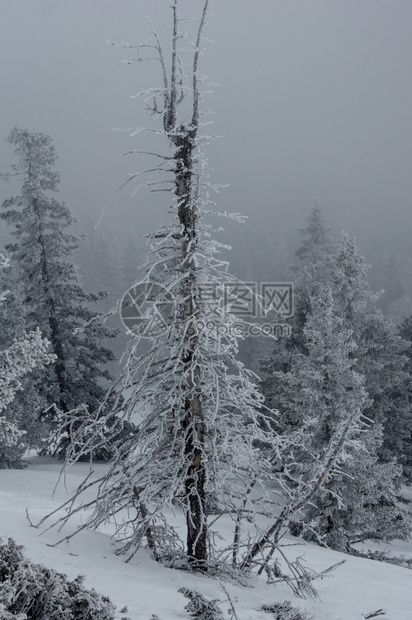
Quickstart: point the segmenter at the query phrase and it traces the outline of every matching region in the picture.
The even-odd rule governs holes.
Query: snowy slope
[[[116,605],[120,619],[120,609],[126,605],[131,620],[149,620],[154,613],[162,620],[188,619],[184,607],[187,601],[177,590],[183,586],[199,591],[207,597],[224,601],[226,597],[219,582],[214,579],[165,568],[153,561],[146,550],[140,550],[128,564],[114,553],[117,544],[111,539],[109,526],[102,532],[83,531],[69,542],[55,547],[50,546],[62,536],[54,529],[40,535],[38,530],[30,526],[25,513],[27,507],[32,521],[36,521],[69,498],[62,481],[52,498],[52,493],[59,475],[60,464],[52,459],[32,457],[26,470],[0,470],[0,535],[5,541],[9,536],[25,546],[25,554],[33,560],[65,573],[71,578],[81,574],[86,576],[85,585],[109,596]],[[397,566],[349,556],[307,544],[289,549],[294,555],[304,555],[307,565],[319,572],[346,558],[346,563],[321,581],[315,582],[321,601],[297,600],[286,586],[266,585],[264,581],[257,580],[248,587],[242,587],[233,583],[224,583],[235,603],[238,620],[270,620],[271,616],[257,610],[263,605],[286,599],[313,614],[315,620],[360,620],[369,612],[382,608],[386,611],[385,620],[412,620],[412,571]],[[68,490],[73,489],[90,469],[87,464],[78,464],[70,470],[66,480]],[[412,544],[396,543],[396,553],[412,558]],[[228,602],[220,606],[228,619]],[[74,529],[74,523],[65,529],[65,535]],[[98,465],[94,467],[98,472],[104,465]]]

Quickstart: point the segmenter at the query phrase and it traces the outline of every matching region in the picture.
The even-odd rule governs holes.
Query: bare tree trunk
[[[172,7],[173,15],[172,61],[171,65],[170,86],[164,70],[164,84],[165,88],[163,122],[164,128],[171,142],[175,147],[174,159],[175,163],[174,174],[175,191],[179,221],[182,227],[183,305],[181,318],[185,330],[184,337],[185,350],[184,371],[185,398],[182,425],[185,443],[185,454],[187,461],[187,475],[185,483],[187,535],[187,556],[190,563],[198,569],[205,569],[208,557],[207,544],[206,494],[205,490],[206,474],[203,456],[205,432],[201,400],[200,369],[196,364],[195,354],[197,345],[196,320],[198,311],[197,302],[197,280],[193,257],[196,247],[196,202],[197,190],[194,154],[197,144],[196,140],[199,123],[199,110],[198,63],[200,42],[208,7],[209,0],[205,1],[197,37],[192,71],[193,99],[192,119],[189,125],[177,125],[176,107],[183,97],[179,90],[177,51],[178,31],[178,0],[174,0]],[[161,61],[165,70],[162,54]]]
[[[185,455],[189,462],[185,487],[187,506],[186,520],[187,524],[187,552],[189,561],[199,569],[204,569],[207,561],[207,534],[205,486],[206,474],[203,460],[204,428],[201,400],[200,370],[195,359],[197,340],[196,328],[197,308],[197,280],[194,262],[190,259],[196,247],[196,216],[193,195],[193,151],[196,145],[195,140],[196,130],[180,127],[178,136],[172,138],[176,146],[175,191],[177,198],[179,219],[183,229],[182,246],[184,279],[183,288],[183,307],[182,318],[185,331],[184,340],[186,353],[184,358],[186,399],[185,397],[183,427],[185,435]]]
[[[192,89],[191,119],[182,123],[179,119],[179,106],[189,94],[184,82],[178,50],[178,41],[183,36],[179,33],[178,0],[172,0],[171,5],[173,21],[170,70],[166,64],[165,57],[157,32],[152,28],[154,44],[142,44],[142,48],[156,49],[162,69],[163,86],[161,90],[162,106],[159,107],[157,97],[149,107],[155,115],[161,113],[164,132],[174,149],[172,171],[178,218],[181,227],[178,238],[181,242],[181,272],[182,278],[180,319],[182,328],[183,354],[182,358],[183,366],[182,380],[183,394],[179,415],[184,442],[185,466],[184,486],[185,495],[184,504],[187,526],[187,558],[195,568],[206,569],[208,556],[207,551],[206,489],[205,436],[205,425],[201,399],[202,394],[201,371],[197,359],[198,344],[197,323],[199,318],[198,295],[198,282],[194,258],[197,247],[197,215],[199,192],[199,173],[195,153],[198,147],[199,111],[200,94],[198,72],[199,51],[210,0],[205,0],[196,39],[191,73]]]

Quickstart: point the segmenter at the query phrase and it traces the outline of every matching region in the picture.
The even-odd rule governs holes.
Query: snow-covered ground
[[[50,546],[62,536],[54,529],[42,534],[30,525],[26,517],[27,508],[34,523],[67,500],[69,490],[75,488],[89,470],[88,464],[76,464],[67,475],[67,490],[61,481],[53,497],[52,493],[59,475],[61,465],[52,459],[32,457],[26,470],[0,470],[0,535],[4,541],[10,536],[25,547],[25,554],[33,561],[66,573],[71,579],[81,574],[86,576],[85,585],[109,596],[116,605],[119,620],[123,614],[119,610],[127,605],[127,615],[134,620],[149,620],[154,613],[162,620],[189,619],[184,607],[187,601],[177,590],[183,586],[199,591],[207,597],[221,600],[224,616],[229,618],[226,596],[221,585],[216,579],[165,568],[153,561],[148,551],[140,550],[128,564],[114,553],[116,543],[111,539],[109,530],[103,533],[84,530],[71,540],[56,547]],[[257,579],[246,588],[230,582],[224,584],[234,602],[238,620],[269,620],[274,616],[258,611],[262,605],[287,600],[311,613],[316,620],[362,620],[368,613],[382,608],[386,613],[385,620],[412,620],[412,571],[390,564],[349,556],[310,544],[289,548],[289,553],[305,557],[305,563],[318,573],[345,558],[345,563],[323,579],[315,582],[320,597],[319,601],[297,599],[286,585],[274,586]],[[412,542],[394,543],[395,554],[412,557]],[[65,529],[65,535],[75,528],[74,522]],[[97,473],[105,465],[96,465]],[[382,550],[390,551],[391,547],[387,545]]]

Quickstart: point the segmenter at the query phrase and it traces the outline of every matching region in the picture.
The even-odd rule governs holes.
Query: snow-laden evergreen
[[[34,376],[27,390],[27,394],[36,398],[24,399],[24,406],[38,418],[49,406],[56,405],[57,409],[49,409],[49,417],[55,427],[58,409],[63,415],[82,404],[92,410],[97,408],[105,393],[104,384],[111,377],[104,367],[109,360],[114,359],[113,353],[105,345],[104,341],[113,335],[113,331],[94,319],[96,314],[88,307],[100,297],[86,292],[81,286],[76,268],[72,261],[73,252],[78,246],[78,237],[68,231],[74,220],[67,205],[50,196],[50,192],[58,192],[59,176],[54,168],[57,157],[55,149],[49,136],[14,127],[7,141],[15,147],[17,162],[12,165],[12,173],[2,176],[7,180],[15,177],[20,184],[20,193],[4,202],[0,217],[10,226],[15,242],[7,247],[10,257],[10,269],[7,275],[7,284],[22,306],[24,329],[29,330],[38,328],[50,341],[55,360],[45,371]],[[63,452],[71,437],[65,436],[57,439],[51,449],[56,452]]]
[[[376,299],[366,281],[367,268],[352,239],[344,233],[338,245],[333,243],[319,204],[314,206],[308,218],[308,226],[301,231],[305,238],[297,253],[302,262],[296,289],[296,310],[290,339],[278,343],[271,357],[261,363],[264,374],[263,389],[270,405],[279,409],[280,415],[274,425],[284,437],[292,437],[301,431],[301,449],[297,458],[292,451],[290,458],[298,463],[305,477],[309,476],[324,452],[329,449],[331,437],[340,427],[343,418],[353,415],[353,405],[357,408],[350,440],[343,452],[347,457],[325,482],[322,488],[295,521],[292,529],[333,547],[349,549],[354,542],[366,539],[384,540],[409,535],[410,525],[398,501],[402,472],[402,454],[389,447],[394,444],[390,431],[408,412],[390,401],[395,387],[401,384],[404,377],[401,339],[392,334],[388,321],[371,305]]]
[[[35,369],[54,362],[55,357],[48,352],[50,343],[37,330],[23,335],[19,339],[14,339],[10,345],[0,351],[0,467],[12,467],[21,466],[21,458],[27,446],[27,442],[24,415],[24,411],[20,411],[18,416],[15,411],[10,412],[9,407],[18,392],[22,390],[24,386],[23,382],[25,377]],[[4,256],[0,255],[0,268],[7,268],[8,261]],[[0,295],[0,304],[5,302],[9,291],[3,291]]]
[[[374,430],[380,437],[375,449],[381,463],[397,462],[402,465],[402,477],[407,480],[407,473],[404,467],[404,453],[410,436],[412,425],[412,415],[406,396],[410,372],[406,366],[407,359],[404,354],[407,344],[395,331],[394,324],[374,305],[380,295],[372,293],[367,282],[368,267],[359,253],[353,238],[343,232],[338,248],[335,269],[332,274],[336,300],[347,325],[352,329],[358,348],[356,354],[358,371],[364,375],[366,388],[371,404],[365,409],[365,416],[381,429]]]
[[[402,455],[402,462],[405,477],[410,484],[412,480],[412,316],[405,318],[399,328],[399,334],[402,338],[404,343],[403,352],[407,359],[404,370],[406,375],[403,381],[393,395],[394,401],[401,409],[404,414],[404,421],[399,434],[399,429],[393,429],[392,438],[396,441],[398,450]]]

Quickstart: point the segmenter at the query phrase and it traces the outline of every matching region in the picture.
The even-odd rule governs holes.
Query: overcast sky
[[[239,211],[249,216],[251,236],[255,238],[259,231],[302,225],[302,217],[318,197],[337,228],[343,227],[364,243],[382,230],[412,233],[412,1],[402,0],[215,0],[206,35],[214,43],[206,42],[200,70],[219,85],[204,99],[204,109],[213,109],[214,126],[208,131],[225,137],[212,143],[208,153],[214,182],[231,185],[218,196],[218,209]],[[153,120],[142,110],[142,100],[129,97],[144,88],[153,86],[159,74],[157,65],[125,65],[129,51],[107,45],[106,40],[138,43],[148,37],[148,14],[166,42],[170,27],[170,10],[160,7],[167,0],[0,0],[0,38],[1,56],[0,135],[6,138],[13,124],[52,135],[59,154],[58,167],[62,177],[61,194],[85,226],[96,220],[107,198],[127,176],[145,165],[143,160],[118,160],[120,153],[150,145],[147,137],[129,138],[129,133],[111,130],[153,124]],[[115,199],[107,212],[106,225],[123,223],[147,233],[155,223],[163,220],[167,206],[164,194],[130,196],[128,190]],[[202,0],[181,0],[181,15],[200,15]],[[0,143],[0,169],[5,170],[13,159],[11,146]],[[16,186],[0,184],[0,199],[16,193]],[[181,27],[194,28],[190,20]]]

